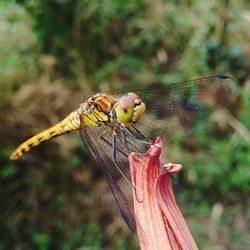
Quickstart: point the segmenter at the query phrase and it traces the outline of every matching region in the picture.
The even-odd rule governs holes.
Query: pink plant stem
[[[158,137],[154,146],[152,146],[145,157],[139,158],[134,154],[129,157],[132,180],[135,186],[134,195],[134,209],[137,220],[138,228],[138,235],[140,242],[141,250],[184,249],[198,249],[187,226],[183,217],[176,203],[171,185],[170,177],[164,171],[163,173],[160,160],[162,144],[162,140]],[[168,164],[167,169],[169,173],[179,172],[182,166],[178,164]]]

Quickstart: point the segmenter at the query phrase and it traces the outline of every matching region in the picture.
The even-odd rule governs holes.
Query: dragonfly
[[[130,92],[124,94],[124,90],[117,90],[113,94],[99,93],[94,95],[88,99],[59,123],[32,137],[24,142],[14,151],[10,157],[13,160],[18,160],[32,148],[47,140],[68,133],[75,131],[80,131],[81,138],[92,156],[102,170],[108,182],[123,218],[130,229],[135,233],[138,229],[138,222],[128,199],[113,176],[114,167],[134,188],[130,175],[128,157],[133,152],[139,155],[146,155],[146,152],[153,143],[153,138],[147,130],[150,125],[159,134],[170,140],[173,133],[173,126],[178,120],[178,125],[174,125],[174,130],[177,130],[182,127],[193,127],[197,119],[208,119],[207,108],[226,107],[237,92],[237,85],[234,79],[226,76],[211,76],[192,80],[169,84],[157,84],[130,88]],[[172,125],[170,121],[175,121]]]

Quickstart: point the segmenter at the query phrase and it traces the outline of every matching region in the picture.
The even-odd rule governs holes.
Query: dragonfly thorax
[[[110,113],[113,109],[116,103],[116,102],[115,98],[109,95],[101,93],[99,93],[95,95],[87,102],[89,107],[93,108],[94,107],[98,108],[99,111],[106,113]]]
[[[137,123],[143,115],[145,111],[146,107],[139,96],[134,93],[131,92],[126,95],[121,96],[118,100],[117,105],[115,109],[116,116],[118,121],[122,123]]]

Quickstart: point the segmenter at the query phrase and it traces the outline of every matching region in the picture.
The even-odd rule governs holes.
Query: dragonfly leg
[[[165,170],[163,165],[163,168],[166,175],[168,175],[172,182],[175,184],[177,183],[176,179],[172,173],[170,173],[166,168]]]
[[[116,159],[117,161],[116,154],[116,135],[114,131],[113,134],[113,155],[112,153],[113,157],[113,161],[115,162],[115,165],[117,163]]]
[[[127,178],[119,167],[117,161],[116,149],[117,151],[116,144],[117,144],[116,141],[116,134],[117,133],[113,132],[113,152],[112,157],[113,155],[113,161],[116,167],[122,175],[132,186],[134,189],[134,185],[130,182],[131,181],[127,179],[129,178]]]
[[[158,148],[157,145],[156,146],[153,142],[153,138],[149,138],[143,135],[135,126],[131,125],[130,125],[136,132],[137,133],[142,137],[143,137],[143,139],[137,138],[136,135],[133,134],[129,129],[130,128],[125,127],[126,131],[135,139],[141,142],[142,143],[147,144],[151,146],[153,146],[157,148]]]
[[[122,128],[121,130],[121,132],[123,139],[124,145],[127,151],[132,152],[140,156],[147,156],[149,157],[149,155],[147,155],[147,152],[143,153],[144,152],[138,151],[141,149],[135,150],[135,148],[133,144],[132,147],[133,145],[133,150],[129,149],[129,146],[128,145],[130,142],[126,140],[126,137],[125,132]],[[157,147],[156,145],[152,144],[152,141],[151,143],[147,143],[147,144]],[[135,138],[136,137],[131,135],[133,134],[129,133],[129,136],[133,136],[132,137],[134,140]],[[143,143],[143,141],[139,140],[140,143]],[[156,157],[151,156],[150,157],[154,158]],[[147,150],[145,149],[146,152]]]
[[[132,187],[135,191],[135,195],[138,202],[142,202],[138,197],[137,195],[136,188],[132,182],[127,178],[119,167],[117,163],[116,152],[116,134],[117,133],[113,132],[113,160],[116,167],[122,175],[126,180]]]
[[[142,139],[146,140],[148,142],[152,143],[152,140],[154,139],[149,138],[142,134],[140,130],[135,127],[134,125],[130,125],[136,132],[138,134],[142,137]]]
[[[126,149],[128,152],[132,152],[136,153],[134,149],[133,150],[129,150],[128,143],[129,143],[126,139],[126,134],[125,136],[124,131],[125,130],[121,129],[121,133],[123,138],[124,145]],[[137,152],[139,153],[138,150]]]
[[[114,131],[113,133],[113,138],[112,149],[113,147],[112,152],[113,162],[116,167],[118,170],[126,180],[127,181],[130,183],[133,188],[134,188],[134,186],[130,181],[124,174],[120,168],[119,167],[117,161],[116,152],[118,149],[116,147],[116,135]],[[111,143],[108,141],[102,136],[99,137],[109,145],[111,146]],[[127,157],[129,156],[127,155],[123,152],[122,153],[119,149],[119,152],[123,154]]]
[[[132,133],[132,132],[128,127],[124,126],[123,126],[127,133],[134,139],[142,143],[146,144],[151,145],[153,144],[151,140],[152,139],[150,139],[145,136],[137,129],[136,130],[134,126],[132,126],[133,130],[134,128],[136,132],[137,133],[144,138],[139,138],[135,135],[137,134]]]

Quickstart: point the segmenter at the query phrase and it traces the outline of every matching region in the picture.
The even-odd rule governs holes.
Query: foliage
[[[5,94],[12,90],[16,85],[29,80],[35,75],[36,69],[34,64],[35,60],[35,50],[36,36],[32,29],[32,18],[26,13],[25,9],[20,6],[16,4],[11,3],[7,3],[2,2],[0,5],[0,46],[1,50],[0,63],[0,77],[1,75],[0,84],[0,106],[3,101]]]
[[[90,95],[100,89],[109,90],[120,88],[129,84],[160,82],[165,83],[174,82],[205,75],[225,74],[231,75],[239,81],[240,92],[231,115],[246,128],[250,128],[249,46],[250,36],[249,29],[250,15],[248,1],[239,0],[204,1],[192,0],[187,1],[111,0],[73,0],[35,1],[19,0],[17,1],[1,1],[0,6],[0,135],[1,139],[0,144],[0,211],[2,215],[0,222],[0,249],[26,248],[43,249],[135,249],[137,246],[132,236],[122,223],[101,173],[89,157],[78,136],[69,136],[47,143],[18,163],[9,161],[8,157],[15,146],[25,138],[58,121],[75,108]],[[211,131],[199,131],[198,138],[199,150],[191,151],[186,148],[183,141],[179,140],[173,147],[173,154],[176,161],[185,161],[184,170],[178,180],[182,187],[178,197],[199,245],[204,249],[209,247],[242,249],[246,248],[247,225],[243,222],[249,220],[248,199],[250,179],[248,167],[250,166],[250,146],[238,132],[226,126],[219,129],[211,127]],[[222,208],[222,214],[218,214],[218,203]]]

